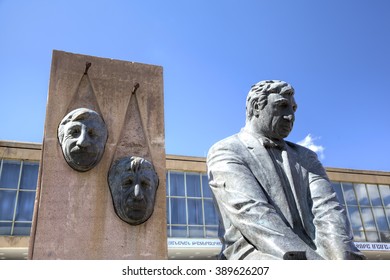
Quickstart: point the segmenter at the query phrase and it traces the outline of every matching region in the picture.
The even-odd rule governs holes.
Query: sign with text
[[[171,248],[221,248],[222,244],[219,239],[202,239],[180,238],[168,238],[168,247]],[[360,250],[365,251],[390,251],[390,243],[384,243],[362,242],[354,242],[356,247]]]
[[[168,247],[171,248],[221,248],[222,244],[219,239],[201,239],[173,238],[168,238]]]
[[[365,251],[390,251],[390,243],[381,243],[363,242],[354,242],[356,247],[360,250]]]

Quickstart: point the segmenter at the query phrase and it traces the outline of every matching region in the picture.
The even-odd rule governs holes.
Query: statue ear
[[[252,104],[253,115],[256,117],[258,117],[260,113],[260,106],[258,100],[259,99],[254,99],[253,101],[252,99],[251,106]]]

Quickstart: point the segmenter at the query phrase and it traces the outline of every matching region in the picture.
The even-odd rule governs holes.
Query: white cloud
[[[325,158],[324,153],[325,148],[324,147],[320,145],[317,145],[313,142],[318,139],[320,138],[316,137],[312,137],[311,134],[308,134],[304,139],[296,143],[307,148],[317,153],[318,157],[322,160]]]

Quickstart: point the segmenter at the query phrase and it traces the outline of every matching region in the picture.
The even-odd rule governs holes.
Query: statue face
[[[156,192],[158,185],[158,177],[151,163],[142,158],[136,157],[125,157],[115,162],[109,172],[108,180],[112,196],[113,196],[114,207],[117,214],[122,220],[132,225],[137,225],[147,221],[153,212]]]
[[[92,110],[81,108],[70,112],[62,121],[58,130],[59,138],[65,160],[74,169],[78,171],[87,171],[93,168],[100,160],[104,152],[105,144],[107,140],[107,129],[105,123],[98,113]]]
[[[295,118],[295,113],[297,106],[293,96],[287,95],[283,95],[271,93],[268,97],[268,101],[266,106],[260,111],[258,119],[259,125],[260,133],[265,136],[272,139],[282,139],[288,136],[292,130]]]

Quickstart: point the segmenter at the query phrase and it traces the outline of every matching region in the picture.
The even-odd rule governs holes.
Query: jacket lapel
[[[303,221],[302,219],[303,215],[302,210],[302,201],[305,201],[306,193],[302,188],[303,184],[304,185],[301,179],[302,177],[301,172],[302,174],[301,166],[299,163],[298,156],[295,150],[291,147],[289,142],[286,142],[286,148],[288,156],[290,169],[289,171],[292,178],[292,182],[291,189],[299,214],[300,219],[303,225]]]
[[[248,164],[250,169],[263,189],[270,199],[269,203],[274,206],[276,210],[290,226],[294,223],[289,209],[287,200],[282,183],[280,179],[280,175],[277,172],[273,162],[266,149],[256,137],[244,131],[242,131],[237,135],[241,141],[247,148],[250,154],[248,160]]]
[[[289,161],[294,184],[292,188],[293,193],[297,206],[301,220],[301,222],[305,229],[308,234],[315,231],[311,222],[307,222],[312,220],[309,213],[311,213],[311,207],[308,203],[309,200],[308,195],[308,176],[307,171],[301,164],[302,159],[300,159],[299,155],[296,150],[296,144],[291,143],[286,141],[287,150],[289,157]],[[316,237],[312,236],[310,237],[313,239]]]

